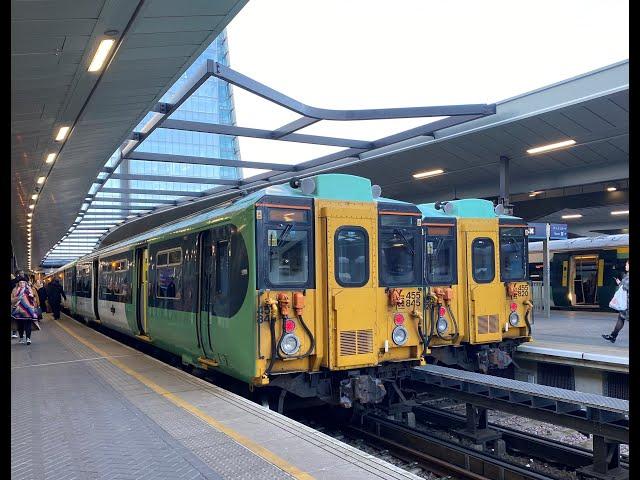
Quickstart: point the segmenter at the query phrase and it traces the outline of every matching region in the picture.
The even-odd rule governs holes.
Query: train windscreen
[[[420,228],[418,224],[419,217],[414,215],[382,214],[380,218],[379,229],[379,254],[380,286],[402,286],[419,285],[420,257],[419,253],[420,237]]]
[[[427,285],[452,285],[457,283],[456,268],[456,243],[455,230],[454,226],[446,225],[435,225],[431,226],[425,226],[425,253],[426,257],[425,266],[425,278]]]
[[[527,280],[528,271],[527,273],[528,262],[526,246],[527,242],[525,234],[525,229],[520,227],[515,227],[511,228],[500,228],[500,258],[501,278],[503,282],[522,281]]]

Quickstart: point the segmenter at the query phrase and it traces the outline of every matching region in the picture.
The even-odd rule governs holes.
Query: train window
[[[368,282],[369,274],[369,264],[368,259],[369,255],[368,234],[362,227],[346,226],[338,228],[334,236],[335,247],[335,260],[336,280],[341,286],[352,287],[363,286]]]
[[[477,238],[473,240],[471,248],[472,250],[472,271],[473,279],[478,283],[490,283],[495,277],[495,261],[494,244],[492,240],[488,238]]]
[[[307,283],[309,271],[309,232],[307,228],[298,228],[298,223],[307,222],[308,210],[280,208],[270,208],[268,216],[270,224],[267,228],[268,258],[268,280],[273,285],[298,285]]]
[[[90,264],[85,264],[83,265],[78,265],[76,268],[76,286],[75,290],[76,296],[86,298],[91,298],[91,291],[92,287],[91,282],[91,276],[92,268]]]
[[[99,298],[103,300],[107,300],[126,303],[129,303],[131,297],[129,263],[127,259],[120,259],[116,260],[104,260],[100,262],[99,287]]]
[[[425,271],[426,283],[429,285],[452,285],[457,283],[456,248],[456,243],[455,230],[453,226],[427,226],[425,229]]]
[[[182,248],[176,248],[171,250],[158,252],[156,255],[156,272],[157,284],[156,297],[160,298],[177,299],[181,299],[182,283]]]
[[[527,244],[524,228],[515,228],[500,228],[500,272],[501,280],[505,282],[516,281],[523,281],[527,279],[527,268],[528,262],[526,246]]]
[[[418,245],[420,245],[420,227],[417,226],[416,217],[407,215],[401,215],[381,214],[380,217],[379,238],[380,286],[400,286],[415,285],[420,283],[418,272],[420,271],[420,251]]]

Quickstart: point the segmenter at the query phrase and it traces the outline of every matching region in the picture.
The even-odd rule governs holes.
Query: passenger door
[[[499,267],[497,255],[498,240],[495,232],[487,231],[466,231],[466,236],[468,295],[469,300],[468,304],[469,312],[471,341],[477,343],[500,341],[502,337],[502,327],[505,321],[502,314],[505,295],[505,291],[499,277]]]
[[[148,270],[149,260],[148,249],[145,247],[137,249],[136,254],[137,276],[138,279],[136,291],[136,316],[137,324],[140,335],[146,335],[147,329],[147,315],[148,293]]]
[[[377,273],[375,260],[377,256],[376,213],[374,209],[358,209],[354,211],[337,205],[322,207],[321,214],[324,218],[327,252],[326,282],[328,289],[329,360],[331,368],[351,368],[359,365],[377,363],[380,345],[375,345],[377,327],[376,304]]]
[[[200,275],[199,301],[197,329],[198,340],[204,353],[206,358],[211,358],[213,353],[213,343],[210,329],[212,301],[213,293],[215,286],[212,284],[215,278],[215,247],[210,230],[200,233],[201,254]]]

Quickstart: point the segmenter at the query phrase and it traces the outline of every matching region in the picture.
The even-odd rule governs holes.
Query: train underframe
[[[506,339],[499,343],[472,345],[451,346],[435,347],[431,349],[430,356],[437,362],[450,367],[457,367],[465,370],[478,372],[487,373],[491,370],[503,370],[514,364],[513,359],[513,354],[518,345],[524,343],[524,339]]]

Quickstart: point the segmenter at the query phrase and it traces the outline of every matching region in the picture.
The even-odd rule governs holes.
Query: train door
[[[221,227],[203,232],[200,239],[201,247],[200,298],[198,329],[199,340],[206,357],[212,358],[214,350],[215,339],[212,332],[216,315],[224,316],[229,304],[228,300],[231,293],[230,289],[229,276],[230,261],[229,257],[230,247],[230,230],[226,227]]]
[[[140,335],[147,335],[147,316],[148,294],[148,270],[149,262],[148,247],[141,247],[136,250],[137,279],[136,312],[136,318],[138,330]]]
[[[337,205],[331,205],[321,208],[321,215],[324,219],[327,250],[326,284],[328,289],[328,337],[330,341],[329,360],[332,368],[348,368],[363,364],[375,364],[380,346],[374,344],[377,328],[376,302],[377,272],[374,259],[377,255],[376,220],[376,213],[373,208],[354,211]]]
[[[496,247],[497,243],[496,233],[489,231],[469,231],[465,232],[466,240],[466,259],[468,275],[468,307],[469,329],[472,343],[478,343],[500,341],[502,336],[501,327],[504,323],[502,316],[503,306],[501,302],[505,296],[504,286],[499,282],[499,275],[497,253]]]
[[[98,269],[99,263],[97,258],[93,261],[92,276],[92,280],[93,284],[92,293],[93,293],[92,297],[94,314],[94,318],[98,321],[100,320],[98,309],[99,290],[98,275]]]
[[[597,254],[589,254],[587,255],[575,255],[570,258],[570,302],[572,306],[580,306],[591,307],[598,304],[597,291],[599,263]]]

